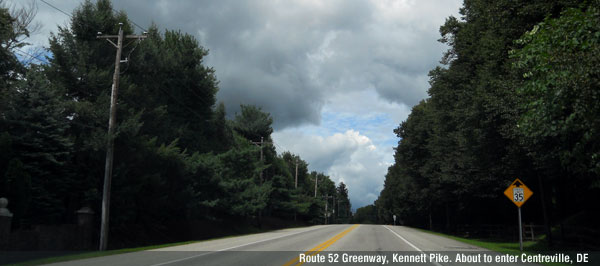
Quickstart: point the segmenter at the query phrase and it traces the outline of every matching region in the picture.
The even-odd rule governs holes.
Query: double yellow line
[[[355,224],[332,238],[326,241],[315,247],[304,253],[307,256],[313,256],[324,250],[340,239],[354,229],[360,225],[356,224]],[[298,256],[292,260],[283,265],[283,266],[287,266],[294,265],[298,266],[303,264],[303,262],[299,262],[300,256]]]

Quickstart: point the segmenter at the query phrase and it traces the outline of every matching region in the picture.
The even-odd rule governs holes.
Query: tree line
[[[395,163],[388,169],[383,190],[374,204],[378,222],[391,224],[395,213],[404,224],[450,231],[463,224],[516,224],[516,208],[502,193],[516,177],[533,190],[533,197],[522,207],[524,221],[545,224],[548,240],[556,226],[570,225],[597,229],[600,194],[600,15],[599,1],[497,1],[465,0],[460,11],[461,19],[450,16],[440,28],[441,42],[450,46],[440,61],[443,65],[430,71],[429,97],[413,107],[409,117],[394,130],[400,140],[395,150]],[[373,213],[373,209],[364,209],[364,213]]]
[[[223,103],[217,103],[218,81],[214,70],[203,63],[208,53],[192,35],[175,30],[160,30],[156,24],[149,27],[146,40],[126,44],[122,54],[129,62],[122,64],[115,135],[107,136],[107,128],[115,51],[111,44],[96,38],[98,32],[116,34],[122,22],[124,34],[134,34],[134,29],[124,11],[115,12],[110,1],[100,0],[95,3],[86,1],[73,11],[70,23],[49,36],[49,47],[33,61],[20,51],[27,43],[22,40],[30,34],[22,13],[14,12],[0,2],[0,83],[0,197],[7,197],[13,215],[13,229],[26,228],[36,224],[73,223],[76,210],[89,205],[99,216],[107,141],[113,137],[115,144],[111,204],[111,232],[123,232],[130,224],[158,228],[174,221],[203,220],[219,221],[240,220],[259,226],[266,216],[279,219],[290,225],[294,219],[299,224],[316,224],[325,222],[325,205],[336,206],[336,214],[327,222],[349,222],[351,208],[345,183],[335,184],[327,175],[309,170],[308,163],[290,152],[277,154],[271,137],[273,117],[258,107],[243,104],[239,112],[229,120]],[[316,195],[314,183],[317,178],[318,184]],[[263,138],[263,146],[255,144]],[[296,167],[298,183],[295,187]]]

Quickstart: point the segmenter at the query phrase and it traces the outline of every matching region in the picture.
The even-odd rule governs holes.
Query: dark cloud
[[[276,129],[305,124],[318,124],[322,107],[332,92],[358,90],[373,88],[384,98],[390,101],[411,106],[426,97],[427,73],[437,62],[444,48],[436,43],[438,27],[446,16],[430,17],[425,14],[439,14],[439,6],[419,2],[403,1],[239,1],[138,1],[114,2],[117,8],[126,10],[135,22],[148,25],[152,19],[162,28],[180,29],[196,36],[210,51],[207,63],[215,68],[221,87],[218,98],[225,103],[230,113],[237,111],[240,104],[253,104],[261,106],[274,116]]]
[[[444,47],[436,42],[438,27],[451,12],[455,12],[459,1],[365,0],[330,0],[326,1],[308,0],[272,1],[265,0],[237,1],[195,1],[191,0],[173,1],[153,1],[132,0],[128,1],[114,1],[115,9],[125,10],[133,21],[147,28],[153,21],[162,29],[178,29],[196,36],[202,45],[210,50],[206,63],[215,68],[220,84],[219,100],[224,101],[230,114],[238,110],[240,104],[257,104],[274,116],[276,129],[305,124],[318,124],[321,110],[332,93],[372,88],[388,101],[412,106],[426,96],[427,73],[439,60]],[[40,2],[39,18],[43,18],[46,32],[55,31],[54,24],[64,24],[68,19],[50,7]],[[69,12],[79,5],[78,1],[51,1],[58,7]]]

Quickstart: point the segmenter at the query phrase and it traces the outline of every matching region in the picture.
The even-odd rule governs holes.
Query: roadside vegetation
[[[475,246],[506,254],[515,255],[521,255],[520,246],[518,242],[510,242],[497,240],[465,238],[441,233],[422,229],[418,229],[421,231],[445,237]],[[543,254],[553,254],[557,251],[562,251],[568,254],[573,248],[564,247],[548,246],[547,240],[546,242],[543,237],[539,240],[535,241],[523,241],[523,253],[532,255]],[[563,266],[570,265],[572,264],[558,263],[542,263],[542,265],[553,266]]]
[[[379,223],[391,224],[394,213],[403,224],[446,232],[463,234],[463,226],[509,225],[514,228],[517,222],[517,208],[502,193],[516,177],[520,179],[535,193],[522,207],[523,222],[544,225],[547,244],[577,243],[582,247],[597,249],[599,228],[600,176],[600,91],[600,3],[596,1],[497,1],[465,0],[459,18],[449,17],[440,28],[441,42],[450,46],[440,61],[443,65],[430,71],[429,97],[415,106],[407,119],[394,131],[400,139],[395,154],[395,163],[388,169],[383,190],[374,204]],[[552,227],[561,228],[553,234]],[[506,235],[511,239],[515,232]]]
[[[325,195],[335,196],[338,215],[331,217],[329,222],[349,222],[350,207],[346,185],[336,184],[325,174],[311,171],[307,162],[297,155],[287,152],[277,153],[271,136],[273,120],[269,113],[256,106],[243,105],[236,114],[227,114],[224,103],[217,102],[218,80],[213,69],[203,63],[209,52],[190,34],[153,25],[147,30],[147,38],[141,42],[133,41],[124,48],[123,57],[129,61],[122,64],[118,100],[116,132],[111,136],[107,135],[110,95],[115,57],[114,46],[96,37],[98,32],[116,35],[122,22],[125,35],[135,33],[125,11],[115,12],[109,0],[84,1],[73,13],[71,21],[49,36],[49,48],[32,55],[24,51],[26,44],[23,40],[30,35],[27,18],[0,2],[0,57],[0,197],[9,198],[9,208],[14,215],[12,222],[13,230],[28,229],[34,225],[75,223],[77,209],[89,207],[96,212],[95,224],[99,224],[106,151],[106,143],[113,137],[115,144],[111,202],[109,249],[188,240],[192,237],[213,237],[232,233],[227,220],[244,224],[238,233],[248,232],[254,228],[273,228],[304,224],[315,224],[324,222]],[[189,232],[195,223],[210,223],[210,232]],[[319,185],[315,197],[315,179]],[[295,188],[296,167],[298,184]]]

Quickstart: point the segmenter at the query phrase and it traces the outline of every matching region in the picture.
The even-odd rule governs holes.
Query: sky
[[[210,51],[205,64],[214,68],[219,82],[218,101],[224,101],[228,114],[236,114],[241,104],[257,105],[272,115],[274,131],[272,137],[278,152],[290,151],[309,163],[309,170],[323,172],[336,183],[343,182],[347,185],[353,209],[372,204],[382,190],[387,168],[394,163],[393,154],[399,140],[393,132],[408,116],[412,107],[427,96],[428,72],[438,64],[447,47],[437,41],[440,37],[439,28],[449,16],[459,17],[458,11],[462,4],[460,0],[232,0],[216,1],[178,0],[129,0],[113,1],[114,9],[126,11],[130,19],[146,29],[153,21],[161,29],[177,29],[195,36],[201,45]],[[36,1],[38,9],[36,20],[41,28],[27,40],[31,45],[28,49],[47,47],[49,34],[68,24],[69,17],[49,5],[70,13],[84,0],[7,0],[6,4],[20,6]]]

